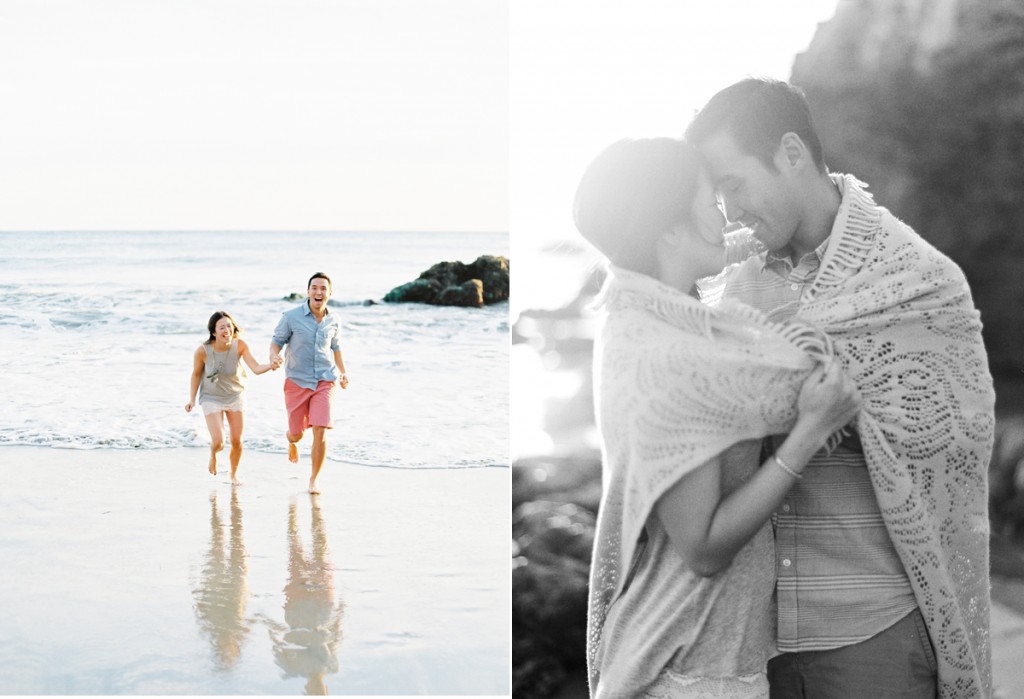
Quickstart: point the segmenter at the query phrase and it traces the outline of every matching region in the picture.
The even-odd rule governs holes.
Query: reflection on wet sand
[[[299,533],[296,502],[292,501],[288,512],[289,576],[285,589],[284,617],[286,625],[266,619],[274,646],[275,660],[288,677],[306,677],[305,693],[309,695],[322,695],[328,693],[323,676],[338,672],[337,649],[342,639],[341,625],[344,606],[342,601],[335,602],[333,566],[330,560],[326,531],[317,497],[311,497],[311,550],[306,553]]]
[[[242,513],[236,492],[233,488],[230,503],[230,533],[226,539],[218,507],[218,494],[210,493],[211,514],[210,519],[211,534],[210,545],[198,583],[193,592],[195,614],[201,630],[211,643],[214,662],[218,670],[231,670],[238,660],[249,629],[245,614],[249,593],[247,582],[247,554],[243,540]]]

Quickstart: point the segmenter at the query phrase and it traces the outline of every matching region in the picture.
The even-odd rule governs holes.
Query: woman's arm
[[[261,374],[271,370],[275,370],[280,366],[280,362],[269,362],[265,364],[259,364],[252,354],[250,348],[243,340],[238,339],[239,349],[239,354],[255,375]]]
[[[798,398],[798,418],[795,426],[777,450],[746,483],[723,499],[720,486],[720,458],[716,457],[681,479],[655,503],[655,511],[669,535],[670,540],[690,568],[702,576],[714,575],[728,566],[737,552],[744,546],[778,507],[813,455],[823,446],[830,435],[850,422],[859,410],[859,396],[853,384],[843,373],[838,361],[829,368],[817,367],[806,380]]]
[[[190,379],[190,387],[189,400],[185,407],[186,412],[190,412],[195,405],[196,396],[205,368],[205,361],[206,355],[204,346],[200,345],[194,353],[193,368]]]

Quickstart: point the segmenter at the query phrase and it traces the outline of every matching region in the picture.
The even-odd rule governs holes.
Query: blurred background
[[[997,393],[997,442],[990,471],[993,595],[993,652],[998,696],[1024,696],[1024,672],[1012,665],[1024,646],[1024,274],[1024,7],[1019,0],[795,0],[785,3],[731,0],[702,3],[633,2],[629,3],[519,0],[511,5],[511,231],[518,272],[512,293],[513,693],[515,697],[585,697],[584,639],[589,561],[600,490],[600,454],[592,406],[591,359],[595,317],[589,306],[602,280],[597,258],[574,233],[570,202],[584,168],[603,147],[624,136],[680,136],[692,115],[718,90],[751,74],[790,80],[805,89],[831,170],[851,173],[867,183],[875,198],[963,267],[982,315],[984,335]]]

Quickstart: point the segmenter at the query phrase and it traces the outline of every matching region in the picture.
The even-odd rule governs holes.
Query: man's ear
[[[806,146],[800,137],[796,134],[792,132],[786,132],[782,137],[776,155],[776,164],[780,169],[795,169],[808,162],[809,152]]]

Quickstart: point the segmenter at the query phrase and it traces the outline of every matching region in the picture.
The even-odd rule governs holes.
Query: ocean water
[[[470,262],[482,254],[508,255],[507,233],[332,232],[0,232],[0,387],[0,444],[73,448],[153,449],[207,446],[210,438],[200,409],[185,413],[193,352],[207,336],[206,323],[212,312],[225,309],[236,319],[258,362],[266,362],[272,332],[282,312],[297,304],[283,299],[292,292],[304,293],[307,280],[315,271],[327,272],[335,283],[331,309],[340,315],[344,334],[342,349],[351,384],[337,399],[335,428],[329,435],[328,460],[395,468],[461,468],[507,466],[509,458],[509,305],[505,303],[478,309],[436,307],[419,304],[367,304],[443,259]],[[247,450],[284,453],[286,420],[282,396],[283,370],[248,377],[244,443]],[[300,443],[302,457],[307,458],[310,437]]]

